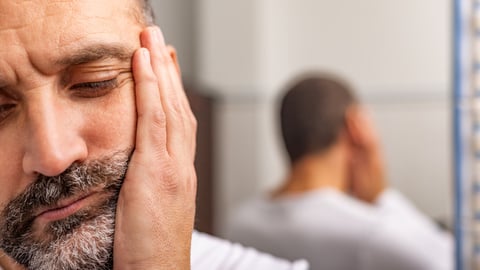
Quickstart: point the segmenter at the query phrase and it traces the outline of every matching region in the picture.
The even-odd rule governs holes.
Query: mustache
[[[90,191],[94,188],[101,187],[102,191],[114,193],[118,193],[125,177],[129,162],[133,151],[129,150],[117,152],[109,156],[86,162],[75,162],[59,175],[53,176],[38,175],[37,179],[22,193],[9,202],[2,212],[0,223],[4,235],[20,238],[29,231],[35,218],[35,214],[38,209],[55,206],[61,200]]]

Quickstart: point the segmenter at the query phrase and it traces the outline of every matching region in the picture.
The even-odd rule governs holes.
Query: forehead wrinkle
[[[0,45],[0,56],[4,54],[8,65],[14,72],[5,73],[8,85],[15,85],[26,82],[31,83],[35,78],[42,79],[58,74],[63,75],[68,65],[72,66],[104,59],[117,59],[129,64],[135,48],[140,47],[138,36],[131,34],[141,31],[142,26],[130,16],[124,16],[133,9],[130,0],[127,5],[118,5],[111,9],[104,9],[105,5],[100,5],[102,12],[95,10],[87,12],[83,5],[83,0],[79,1],[64,1],[72,4],[71,9],[56,13],[60,17],[56,18],[53,9],[46,9],[52,5],[39,4],[41,14],[46,21],[40,22],[36,16],[30,20],[24,20],[24,24],[18,26],[20,28],[0,30],[0,41],[5,41],[7,46]],[[17,7],[22,7],[22,5],[12,5],[10,9],[22,13]],[[26,5],[27,10],[35,10],[36,6]],[[39,0],[31,3],[44,3]],[[62,4],[62,1],[55,1],[56,4]],[[128,33],[121,32],[128,29]],[[93,0],[84,2],[93,3]],[[11,53],[14,48],[16,53]],[[112,47],[107,49],[101,47]],[[14,20],[18,22],[23,20]],[[95,46],[100,44],[104,46]],[[29,1],[19,2],[24,3]]]
[[[28,27],[31,25],[37,25],[42,24],[42,21],[50,17],[58,17],[58,8],[63,7],[63,9],[69,12],[68,16],[63,16],[66,18],[71,18],[71,1],[11,1],[10,5],[5,6],[0,4],[0,30],[20,30]],[[69,24],[63,20],[62,20],[56,20],[57,24]]]
[[[19,79],[18,75],[6,62],[1,59],[0,60],[0,89],[16,83]]]
[[[7,85],[7,80],[2,76],[4,75],[0,74],[0,90]]]

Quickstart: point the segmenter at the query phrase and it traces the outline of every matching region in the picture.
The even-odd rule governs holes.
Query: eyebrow
[[[111,44],[100,43],[96,44],[90,44],[78,49],[68,53],[67,55],[63,56],[55,61],[56,65],[67,66],[74,66],[93,62],[106,59],[117,59],[125,62],[131,60],[134,50],[134,49],[121,44],[115,43]]]

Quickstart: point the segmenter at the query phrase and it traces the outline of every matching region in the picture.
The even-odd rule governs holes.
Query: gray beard
[[[1,213],[0,218],[0,248],[15,261],[28,269],[37,270],[50,270],[54,269],[69,270],[78,269],[101,270],[108,270],[113,269],[113,242],[116,202],[127,169],[130,151],[123,151],[104,158],[83,163],[75,163],[59,176],[49,177],[41,175],[21,194],[8,203]],[[64,219],[52,222],[42,231],[35,230],[34,225],[35,217],[33,213],[41,207],[51,206],[63,199],[87,192],[102,186],[104,192],[108,195],[106,200],[98,207],[87,207]]]

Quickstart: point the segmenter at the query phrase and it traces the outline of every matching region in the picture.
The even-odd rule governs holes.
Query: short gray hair
[[[142,10],[143,19],[145,24],[148,25],[153,25],[154,23],[155,18],[153,9],[151,4],[149,0],[141,0],[140,2],[140,6]]]

